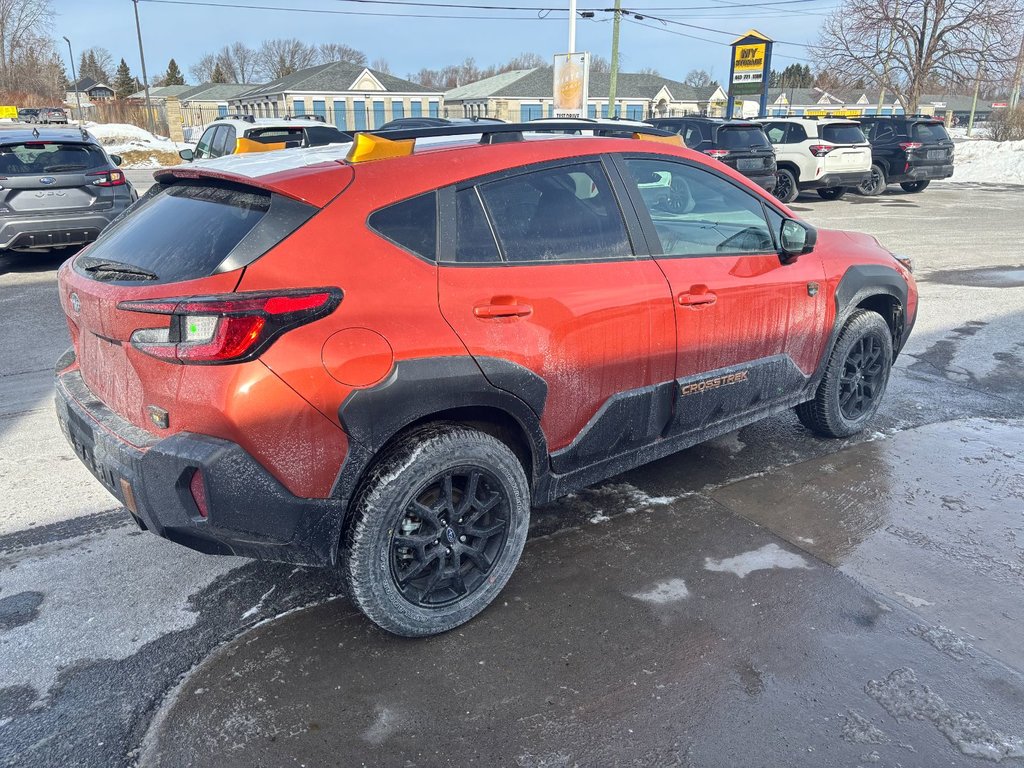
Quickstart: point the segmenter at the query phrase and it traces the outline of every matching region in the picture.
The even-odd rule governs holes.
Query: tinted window
[[[65,171],[78,171],[108,166],[108,162],[102,150],[94,145],[74,143],[40,141],[14,144],[0,145],[0,175],[8,175],[54,173]]]
[[[786,144],[794,144],[801,143],[807,140],[807,134],[805,128],[800,123],[791,123],[788,130],[785,141]]]
[[[769,142],[761,128],[755,127],[722,127],[718,133],[718,143],[721,148],[730,149],[740,149],[770,147]]]
[[[664,253],[668,255],[706,255],[717,254],[770,253],[776,250],[759,199],[711,173],[673,161],[630,159],[626,164],[650,213]]]
[[[619,258],[632,255],[622,215],[600,163],[585,163],[577,165],[549,168],[481,185],[479,189],[506,261],[539,261]]]
[[[859,125],[839,123],[821,126],[820,131],[820,137],[825,141],[836,144],[857,144],[866,142],[866,138],[863,133]]]
[[[369,226],[377,232],[410,252],[430,260],[436,260],[437,218],[435,193],[431,192],[392,205],[374,212],[368,219]]]
[[[868,134],[871,141],[880,143],[892,139],[895,134],[893,127],[888,123],[880,123],[876,122],[868,125]]]
[[[779,144],[783,142],[786,132],[786,124],[776,123],[766,125],[765,130],[768,140],[773,144]]]
[[[926,143],[948,141],[949,137],[944,126],[940,123],[916,123],[913,127],[913,136],[914,140]]]
[[[262,143],[301,142],[303,137],[303,130],[301,127],[291,128],[285,128],[280,128],[251,129],[246,131],[245,136],[247,138]]]
[[[104,232],[88,252],[89,261],[108,260],[136,266],[155,273],[162,282],[174,282],[209,276],[266,214],[272,201],[269,193],[203,185],[175,185],[161,189],[133,212]]]
[[[500,262],[501,260],[494,237],[486,218],[476,188],[460,190],[456,195],[457,224],[455,261],[462,263],[487,263]]]

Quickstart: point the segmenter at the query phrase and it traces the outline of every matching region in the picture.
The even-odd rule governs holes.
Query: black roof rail
[[[284,117],[285,120],[299,119],[314,120],[322,123],[326,123],[326,117],[316,114],[301,114],[291,115],[289,114]]]
[[[677,136],[677,134],[648,125],[625,125],[610,120],[582,123],[569,118],[564,121],[497,123],[457,124],[424,128],[392,129],[381,131],[374,129],[363,132],[394,140],[457,136],[469,136],[482,134],[481,143],[486,144],[523,140],[523,132],[532,133],[575,131],[585,130],[599,133],[603,130],[619,134],[626,132],[665,137]]]
[[[222,120],[227,120],[231,119],[240,120],[250,123],[255,123],[255,116],[253,115],[241,113],[222,115],[215,118],[215,121]]]

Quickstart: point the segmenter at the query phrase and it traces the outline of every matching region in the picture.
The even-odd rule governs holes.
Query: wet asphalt
[[[795,206],[816,225],[864,230],[915,259],[925,303],[873,430],[852,440],[828,441],[810,437],[790,415],[779,416],[625,475],[535,511],[523,564],[497,603],[477,620],[446,636],[416,642],[389,637],[355,615],[320,571],[197,555],[134,530],[64,447],[50,410],[49,365],[67,343],[54,292],[55,259],[0,258],[0,315],[21,320],[22,333],[0,337],[0,469],[8,502],[0,510],[0,765],[51,766],[184,765],[848,766],[1024,765],[1024,643],[1019,638],[1024,572],[1024,286],[1022,259],[1024,189],[936,184],[924,193],[832,202],[803,197]]]

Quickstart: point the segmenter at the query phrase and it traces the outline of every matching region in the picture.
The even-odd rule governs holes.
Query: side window
[[[702,143],[703,137],[699,126],[697,126],[691,123],[686,125],[684,136],[684,142],[688,148],[692,148],[696,147]]]
[[[455,260],[459,263],[495,263],[501,261],[496,242],[485,215],[476,188],[467,188],[456,193],[456,239]]]
[[[665,255],[761,254],[775,252],[775,245],[759,199],[716,175],[682,163],[659,159],[627,159],[625,163],[636,184],[649,212]]]
[[[601,164],[592,162],[543,169],[479,185],[479,190],[498,240],[503,259],[510,262],[553,261],[624,258],[632,255],[623,217]]]
[[[235,130],[233,126],[224,125],[220,127],[214,141],[212,149],[212,157],[218,157],[233,153],[235,146]]]
[[[807,133],[803,125],[796,123],[791,123],[786,137],[785,143],[790,144],[796,144],[808,140]]]
[[[894,132],[892,126],[888,124],[880,124],[876,123],[873,127],[873,133],[872,140],[879,143],[891,140],[894,136]]]
[[[210,158],[212,156],[211,151],[211,147],[215,134],[220,126],[213,126],[205,131],[197,144],[195,156],[198,159]]]
[[[368,225],[378,233],[406,250],[432,261],[436,260],[437,223],[436,195],[433,191],[413,198],[396,203],[372,213],[368,219]]]
[[[780,123],[773,123],[765,125],[765,132],[771,144],[780,144],[784,142],[786,131],[786,124]]]

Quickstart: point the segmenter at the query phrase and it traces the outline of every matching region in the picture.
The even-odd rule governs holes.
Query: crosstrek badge
[[[706,380],[685,385],[681,389],[681,394],[685,396],[699,393],[724,386],[731,385],[748,380],[748,371],[742,371],[732,374],[711,378]]]

